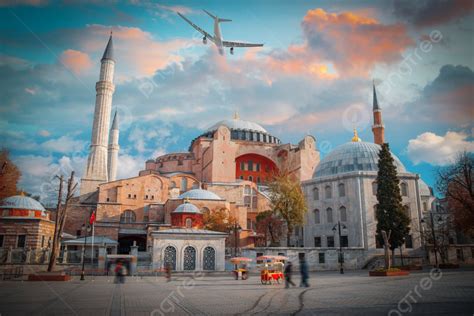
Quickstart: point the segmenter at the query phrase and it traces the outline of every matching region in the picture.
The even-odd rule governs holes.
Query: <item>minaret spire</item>
[[[108,157],[108,181],[115,181],[116,179],[118,159],[118,153],[120,148],[119,145],[119,123],[117,110],[116,109],[114,116],[109,136]]]
[[[113,45],[112,35],[111,33],[108,42],[101,60],[101,64],[99,80],[96,84],[96,91],[95,108],[90,149],[86,169],[83,177],[81,180],[81,195],[95,191],[100,183],[108,182],[108,153],[109,131],[112,102],[112,98],[115,88],[113,83],[115,63]]]
[[[373,85],[373,124],[372,129],[374,137],[374,143],[381,145],[385,142],[384,135],[384,127],[382,119],[382,112],[378,102],[377,97],[375,86],[374,82]]]

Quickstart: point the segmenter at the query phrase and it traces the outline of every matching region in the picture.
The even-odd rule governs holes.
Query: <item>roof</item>
[[[422,196],[432,196],[431,190],[430,189],[428,185],[420,178],[419,180],[419,184],[420,194]]]
[[[228,119],[220,121],[208,128],[207,131],[210,132],[217,130],[219,127],[223,125],[227,127],[232,130],[246,130],[262,132],[263,133],[268,134],[268,133],[263,127],[256,123],[244,120],[242,120],[238,118],[234,118],[232,119]]]
[[[86,246],[90,246],[92,243],[92,236],[88,236],[86,237],[82,237],[75,239],[64,241],[61,243],[68,245],[84,245],[84,241],[86,245]],[[103,236],[94,236],[94,244],[96,245],[105,244],[110,245],[114,245],[118,244],[118,242],[107,237]]]
[[[153,231],[153,234],[177,234],[198,235],[211,235],[222,236],[226,236],[229,234],[221,232],[220,232],[201,229],[183,228],[173,228],[171,229],[161,230],[157,231]]]
[[[179,213],[190,213],[201,214],[201,211],[194,205],[190,203],[186,202],[177,207],[172,213],[174,214]]]
[[[375,84],[373,86],[373,110],[380,110],[380,108],[378,102],[376,93]]]
[[[200,200],[224,200],[216,194],[210,191],[202,189],[193,189],[186,192],[185,192],[179,196],[179,199],[183,199]]]
[[[114,116],[112,124],[111,130],[116,130],[120,129],[118,127],[118,122],[117,111],[116,109]]]
[[[102,57],[101,61],[105,59],[109,59],[115,61],[114,56],[113,42],[112,38],[112,34],[111,32],[106,48]]]
[[[361,142],[348,142],[337,147],[321,160],[314,173],[313,178],[328,176],[357,171],[378,171],[378,155],[381,147],[377,144],[359,141]],[[396,167],[399,173],[405,173],[406,169],[400,160],[392,153]]]
[[[46,211],[42,204],[34,199],[33,198],[22,195],[16,195],[3,199],[0,203],[0,208],[5,209],[15,209],[32,210],[41,211],[45,212]]]

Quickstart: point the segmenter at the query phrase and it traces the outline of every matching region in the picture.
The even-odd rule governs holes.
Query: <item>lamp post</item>
[[[343,263],[344,263],[344,259],[342,250],[341,235],[341,225],[340,221],[337,222],[339,223],[335,225],[332,230],[335,234],[337,229],[338,233],[339,239],[339,256],[340,270],[340,274],[344,274]],[[343,223],[342,226],[343,229],[347,229],[347,228]]]
[[[91,228],[89,224],[83,224],[81,228],[82,231],[85,232],[84,242],[83,246],[82,261],[82,265],[81,276],[80,280],[82,281],[85,280],[85,252],[87,237],[87,233],[90,232]]]
[[[237,223],[239,222],[235,222],[233,226],[232,230],[234,234],[234,255],[236,258],[238,254],[237,253],[239,246],[239,233],[241,229],[241,226]]]
[[[431,227],[433,242],[434,251],[435,259],[435,265],[437,269],[438,267],[437,248],[437,241],[435,231],[434,223],[433,212],[430,212],[430,219]],[[443,220],[442,220],[441,216],[439,216],[437,222],[438,220],[438,224],[441,224]],[[425,219],[421,219],[421,223],[425,223]]]

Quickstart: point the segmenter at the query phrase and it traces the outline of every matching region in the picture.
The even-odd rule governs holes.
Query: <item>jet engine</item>
[[[230,50],[230,54],[232,54],[233,56],[234,52],[234,47],[231,47]]]
[[[204,42],[202,43],[206,45],[207,43],[207,38],[204,36],[202,40]]]

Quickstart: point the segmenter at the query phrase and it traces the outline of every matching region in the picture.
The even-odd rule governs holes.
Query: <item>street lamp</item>
[[[435,264],[436,268],[438,268],[437,249],[437,243],[434,224],[433,212],[430,212],[430,219],[431,227],[433,242],[434,251],[435,259]],[[443,220],[440,215],[437,220],[438,225],[440,225],[443,221]],[[421,219],[421,223],[425,223],[425,219]]]
[[[338,231],[339,239],[339,254],[340,272],[342,274],[344,274],[343,266],[344,260],[342,249],[341,236],[341,224],[339,220],[337,224],[332,228],[332,230],[334,233],[335,235],[336,231]],[[343,223],[342,225],[342,229],[347,229],[347,228]]]
[[[80,280],[82,281],[86,279],[84,278],[85,274],[85,251],[86,245],[87,235],[91,230],[91,226],[88,224],[83,224],[81,227],[81,231],[85,232],[83,249],[82,258],[82,265],[81,276]]]
[[[234,254],[237,258],[237,253],[239,246],[239,232],[240,232],[242,228],[241,227],[238,223],[239,222],[235,222],[232,228],[231,232],[235,233],[234,234]]]

